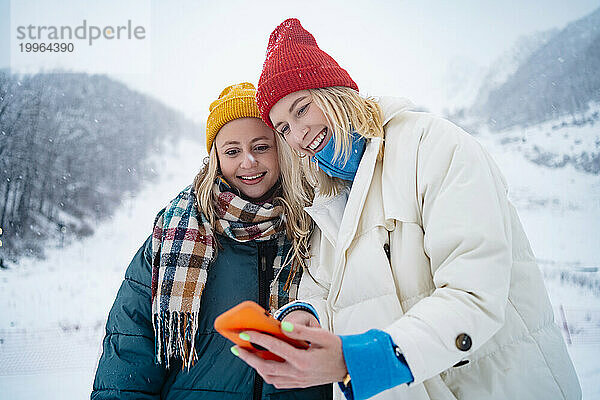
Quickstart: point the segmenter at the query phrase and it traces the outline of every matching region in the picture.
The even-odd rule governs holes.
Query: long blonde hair
[[[309,257],[309,241],[313,228],[313,222],[309,215],[304,211],[304,207],[311,206],[314,195],[314,190],[307,180],[298,159],[292,153],[291,149],[275,134],[277,144],[278,158],[281,174],[281,189],[273,200],[273,204],[283,206],[283,216],[286,227],[286,236],[291,241],[292,247],[287,255],[283,265],[292,262],[292,272],[294,275],[298,268],[306,268],[306,261]],[[219,163],[215,146],[212,146],[208,156],[204,160],[204,165],[194,180],[194,190],[196,194],[196,203],[200,212],[204,213],[212,228],[216,229],[215,225],[218,218],[215,211],[215,204],[217,204],[217,195],[213,189],[214,182],[220,176]]]
[[[378,103],[371,97],[363,98],[357,91],[346,87],[338,86],[314,89],[309,89],[313,101],[323,112],[333,130],[334,146],[334,161],[342,158],[344,163],[349,159],[351,148],[351,141],[349,133],[352,130],[365,138],[384,138],[382,111]],[[344,181],[338,178],[332,178],[321,170],[316,164],[306,157],[301,161],[308,180],[318,191],[320,195],[329,196],[337,194],[344,185]],[[378,158],[383,159],[383,145],[379,149]]]

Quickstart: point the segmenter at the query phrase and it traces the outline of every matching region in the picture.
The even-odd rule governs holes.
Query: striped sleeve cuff
[[[290,303],[289,303],[282,307],[274,313],[274,318],[281,321],[289,314],[294,311],[299,310],[307,311],[308,312],[315,316],[320,325],[320,320],[317,312],[315,308],[310,304],[305,302],[299,301],[295,301]]]

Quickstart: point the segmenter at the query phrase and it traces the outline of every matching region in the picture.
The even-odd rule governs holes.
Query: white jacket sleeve
[[[418,199],[422,207],[422,219],[424,235],[424,250],[429,259],[435,288],[431,295],[420,300],[399,319],[386,329],[403,353],[417,384],[438,374],[470,354],[493,336],[502,327],[508,296],[512,261],[508,202],[504,182],[492,160],[479,143],[459,128],[444,119],[434,119],[423,131],[418,152],[417,181]],[[472,344],[461,349],[456,339],[462,334],[468,334]]]
[[[316,226],[311,238],[311,257],[308,264],[308,270],[304,272],[299,286],[297,299],[303,301],[312,305],[317,312],[322,327],[326,329],[330,329],[329,324],[329,317],[327,312],[326,301],[331,281],[331,273],[326,271],[326,267],[320,264],[320,260],[321,246],[327,245],[321,242],[321,232]]]

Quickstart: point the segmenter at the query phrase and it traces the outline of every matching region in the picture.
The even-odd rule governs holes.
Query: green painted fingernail
[[[281,326],[282,330],[288,332],[292,332],[294,328],[293,324],[287,321],[285,321],[281,323]]]
[[[239,356],[239,352],[237,348],[234,346],[232,346],[230,350],[231,350],[231,351],[235,356]]]
[[[249,341],[250,339],[249,335],[245,333],[240,333],[239,336],[242,340]]]

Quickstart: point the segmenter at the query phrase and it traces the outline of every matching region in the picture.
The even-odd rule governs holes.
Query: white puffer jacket
[[[311,274],[319,284],[304,273],[298,297],[311,303],[318,311],[322,325],[337,334],[356,334],[374,328],[386,331],[403,352],[414,377],[412,385],[401,385],[376,395],[375,399],[581,399],[579,383],[560,332],[553,320],[553,314],[540,272],[514,207],[508,202],[506,184],[494,161],[475,139],[448,121],[427,114],[407,111],[407,103],[399,99],[383,98],[379,102],[384,112],[385,149],[383,162],[376,159],[381,139],[369,140],[351,191],[329,198],[318,198],[308,210],[318,227],[312,239]],[[336,398],[344,398],[335,384]]]

